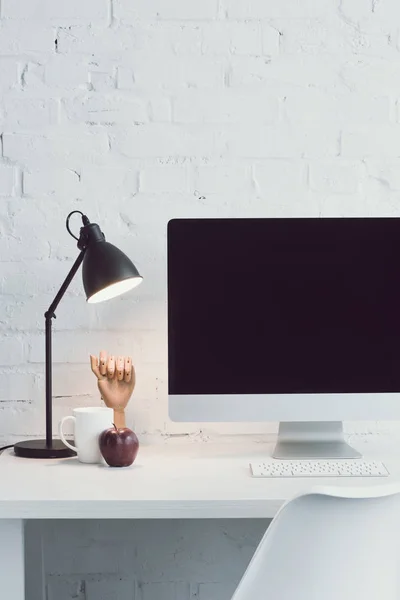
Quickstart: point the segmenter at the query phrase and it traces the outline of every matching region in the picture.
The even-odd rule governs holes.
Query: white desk
[[[0,582],[8,600],[24,600],[23,586],[24,576],[23,553],[24,544],[23,523],[27,519],[123,518],[127,519],[162,518],[272,518],[284,501],[300,492],[320,484],[365,487],[400,482],[400,442],[388,440],[360,440],[355,444],[366,457],[384,460],[391,474],[390,478],[372,479],[255,479],[250,476],[249,461],[262,460],[270,455],[272,444],[254,442],[240,438],[223,443],[201,442],[168,442],[141,448],[137,461],[130,469],[114,469],[101,465],[82,465],[75,458],[61,461],[47,461],[17,458],[9,449],[0,456]]]

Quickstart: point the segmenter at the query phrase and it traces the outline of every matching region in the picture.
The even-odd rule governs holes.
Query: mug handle
[[[59,435],[62,441],[67,447],[76,452],[78,451],[76,447],[75,447],[66,440],[63,431],[63,425],[67,420],[71,419],[75,422],[76,422],[76,418],[71,415],[67,415],[69,416],[64,417],[59,424]]]

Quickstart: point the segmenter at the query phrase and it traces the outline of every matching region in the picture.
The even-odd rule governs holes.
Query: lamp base
[[[64,458],[76,456],[76,453],[65,446],[61,440],[53,439],[51,447],[47,446],[46,440],[31,440],[18,443],[14,445],[14,452],[16,456],[26,458],[37,458],[41,459]]]

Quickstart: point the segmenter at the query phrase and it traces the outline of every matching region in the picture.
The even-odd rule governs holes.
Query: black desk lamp
[[[51,305],[45,315],[46,365],[46,440],[31,440],[15,444],[14,451],[17,456],[28,458],[63,458],[76,454],[69,449],[58,439],[53,439],[52,430],[52,319],[56,318],[55,311],[82,262],[83,283],[88,303],[97,303],[117,296],[135,287],[141,283],[142,279],[134,265],[124,253],[111,244],[105,241],[105,237],[97,224],[93,223],[80,211],[73,211],[68,216],[66,222],[67,231],[77,240],[80,253]],[[71,216],[77,213],[81,215],[83,224],[78,239],[70,230],[69,223]]]

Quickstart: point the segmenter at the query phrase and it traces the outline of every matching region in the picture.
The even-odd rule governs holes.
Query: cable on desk
[[[14,446],[14,444],[10,444],[0,448],[0,452],[2,452],[2,451],[7,449],[15,447]]]

